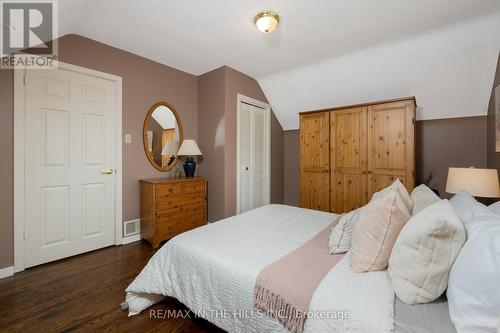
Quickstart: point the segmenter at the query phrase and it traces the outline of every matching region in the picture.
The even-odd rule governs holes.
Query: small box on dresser
[[[202,177],[176,179],[170,178],[161,178],[140,180],[141,210],[141,237],[151,243],[154,248],[157,248],[162,241],[170,239],[179,234],[184,232],[206,224],[206,179]]]

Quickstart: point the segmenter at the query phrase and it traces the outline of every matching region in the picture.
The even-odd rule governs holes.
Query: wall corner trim
[[[15,275],[14,274],[14,266],[8,266],[10,267],[1,268],[0,271],[0,279],[1,279]]]

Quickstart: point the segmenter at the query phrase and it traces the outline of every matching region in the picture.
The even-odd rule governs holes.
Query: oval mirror
[[[177,164],[177,152],[183,139],[183,132],[181,123],[178,115],[173,106],[166,102],[158,102],[150,108],[144,121],[143,134],[144,149],[148,159],[155,169],[165,172],[170,170]]]

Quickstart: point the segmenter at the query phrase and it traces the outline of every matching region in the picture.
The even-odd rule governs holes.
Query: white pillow
[[[474,218],[468,227],[468,238],[456,260],[451,270],[448,284],[447,295],[449,307],[450,317],[458,333],[473,332],[496,332],[500,313],[500,218],[496,215],[489,218],[484,217]]]
[[[403,185],[399,179],[396,179],[391,185],[373,194],[372,199],[375,199],[386,194],[388,191],[395,190],[401,197],[403,202],[408,208],[410,212],[412,211],[413,207],[413,201],[404,185]]]
[[[428,303],[436,299],[446,290],[450,269],[465,241],[466,235],[464,227],[448,200],[442,200],[425,208],[411,218],[401,231],[394,246],[389,260],[388,273],[393,287],[397,296],[406,304]]]
[[[352,229],[353,225],[359,216],[359,209],[350,212],[342,216],[338,223],[333,227],[330,234],[329,241],[330,254],[335,254],[346,253],[350,249],[352,240]]]
[[[411,198],[413,202],[413,206],[412,215],[414,215],[426,207],[440,201],[441,200],[430,188],[423,184],[422,184],[413,189],[411,194]]]
[[[500,201],[496,202],[488,206],[488,209],[494,213],[498,215],[500,215]]]
[[[492,216],[497,215],[487,208],[488,207],[480,203],[474,199],[471,195],[466,192],[460,192],[452,197],[449,202],[452,204],[460,218],[465,223],[473,218],[483,216]]]

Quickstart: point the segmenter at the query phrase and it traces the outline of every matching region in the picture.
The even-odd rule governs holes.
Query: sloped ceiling
[[[411,95],[415,95],[419,104],[418,119],[427,119],[479,115],[485,114],[500,43],[500,0],[358,0],[354,1],[340,0],[271,0],[264,2],[249,0],[159,0],[137,1],[107,0],[59,0],[59,35],[78,34],[134,53],[196,75],[227,65],[256,78],[262,87],[284,129],[298,128],[298,111]],[[281,25],[273,34],[265,35],[257,31],[252,21],[254,14],[265,9],[276,10],[281,16]]]
[[[284,129],[297,129],[299,124],[298,112],[407,96],[416,96],[418,106],[417,113],[417,120],[486,115],[500,46],[500,17],[492,16],[484,19],[442,29],[399,41],[361,50],[350,54],[260,78],[259,83],[273,107]]]

